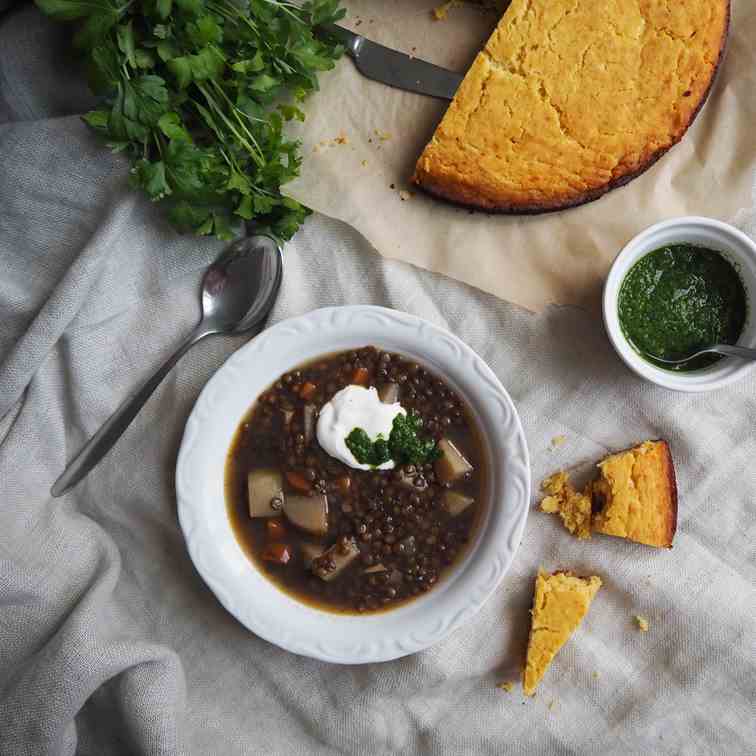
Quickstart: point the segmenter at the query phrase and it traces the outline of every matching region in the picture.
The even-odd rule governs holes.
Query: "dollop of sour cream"
[[[349,385],[335,394],[322,408],[319,415],[316,431],[319,444],[328,454],[354,469],[367,470],[373,469],[370,465],[359,463],[346,445],[346,437],[356,428],[362,428],[373,442],[380,434],[388,440],[396,415],[406,415],[406,410],[398,403],[388,404],[381,402],[376,389],[353,385]],[[391,460],[374,469],[384,470],[394,469],[395,463]]]

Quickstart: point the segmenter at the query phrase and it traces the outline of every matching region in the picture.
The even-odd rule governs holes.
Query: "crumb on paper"
[[[556,704],[556,699],[552,699],[548,705],[547,708],[550,710],[548,711],[553,711],[554,708]]]
[[[348,144],[348,139],[346,135],[342,132],[338,135],[338,136],[334,138],[333,143],[336,144],[340,145],[344,145]]]
[[[374,135],[377,136],[380,141],[383,142],[390,140],[392,136],[390,132],[382,131],[378,129],[374,129]]]
[[[506,692],[506,693],[510,693],[514,688],[514,684],[510,681],[505,681],[497,684],[496,687]]]
[[[650,626],[648,619],[640,615],[635,615],[634,619],[637,624],[638,629],[642,632],[648,632]]]
[[[593,679],[599,679],[599,673],[598,671],[594,671],[592,674]]]
[[[432,9],[432,16],[434,20],[439,21],[445,20],[447,18],[449,10],[456,5],[456,0],[449,0]]]
[[[390,185],[390,189],[394,190],[396,187],[395,183],[391,183]]]
[[[567,437],[564,435],[558,435],[551,439],[551,448],[557,448],[563,445],[567,441]]]
[[[399,192],[399,196],[402,201],[406,201],[410,199],[412,195],[409,191],[405,190],[400,190]]]
[[[361,162],[361,166],[363,167],[367,167],[368,165],[368,160],[364,159]]]

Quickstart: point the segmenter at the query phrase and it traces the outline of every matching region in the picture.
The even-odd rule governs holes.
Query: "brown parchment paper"
[[[756,0],[735,0],[728,51],[709,101],[684,139],[640,178],[589,205],[556,213],[528,217],[494,216],[460,209],[416,192],[409,182],[417,158],[445,110],[448,103],[396,90],[363,78],[348,58],[341,61],[335,70],[321,77],[321,90],[306,103],[306,122],[291,127],[291,134],[303,141],[304,159],[300,178],[284,187],[285,193],[322,213],[349,223],[366,237],[380,254],[451,276],[535,311],[550,303],[596,306],[607,269],[622,246],[645,226],[670,217],[694,213],[730,221],[740,208],[751,207],[756,153]],[[468,7],[453,8],[445,21],[433,21],[431,11],[441,0],[345,0],[349,14],[345,25],[378,42],[464,72],[496,24],[497,15]]]

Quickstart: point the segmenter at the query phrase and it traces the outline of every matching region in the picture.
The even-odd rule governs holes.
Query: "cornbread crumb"
[[[431,14],[434,20],[440,21],[447,19],[449,10],[461,4],[461,0],[449,0],[432,9]],[[481,6],[487,9],[492,9],[498,5],[502,5],[501,0],[466,0],[467,4]],[[414,53],[416,48],[412,48]]]
[[[448,0],[448,1],[432,9],[432,16],[434,20],[439,21],[445,20],[447,18],[449,10],[456,4],[456,0]]]
[[[342,133],[336,137],[333,141],[334,144],[344,145],[348,144],[348,139],[346,135]]]
[[[592,674],[592,677],[595,679],[599,679],[599,675],[598,671],[594,671]]]
[[[556,703],[556,699],[552,699],[549,703],[547,707],[550,710],[548,711],[552,711],[554,708]]]
[[[635,615],[634,618],[637,624],[638,628],[641,632],[648,632],[649,628],[649,623],[648,619],[640,615]]]
[[[549,495],[540,502],[540,510],[547,513],[558,513],[568,531],[581,539],[587,539],[591,537],[591,520],[592,504],[590,495],[576,491],[570,482],[566,473],[561,471],[546,479],[542,484],[542,490]]]
[[[368,165],[368,161],[365,159],[364,158],[361,162],[362,167],[367,167]]]
[[[399,192],[399,196],[402,201],[406,201],[410,199],[411,195],[408,191],[404,190],[400,190]]]
[[[565,435],[559,435],[552,438],[551,443],[552,448],[557,448],[561,446],[566,442],[567,438]]]
[[[498,683],[496,687],[508,693],[509,693],[513,690],[514,684],[509,681],[503,681],[505,682]]]
[[[381,142],[389,141],[392,137],[391,133],[379,130],[380,129],[375,129],[374,132],[375,136],[377,136]]]

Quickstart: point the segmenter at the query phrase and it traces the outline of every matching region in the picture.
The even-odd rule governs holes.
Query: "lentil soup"
[[[271,581],[298,600],[330,611],[350,613],[373,612],[392,608],[431,590],[450,566],[460,559],[473,536],[484,506],[488,475],[479,431],[468,408],[445,381],[411,359],[370,346],[318,358],[287,373],[261,395],[240,423],[228,454],[225,473],[227,507],[232,527],[246,554]],[[323,450],[325,416],[332,413],[340,396],[350,398],[356,393],[365,408],[379,402],[381,414],[394,414],[393,428],[374,438],[358,429],[368,449],[354,442],[354,409],[348,417],[346,446],[339,459]],[[357,466],[362,454],[371,463]]]

